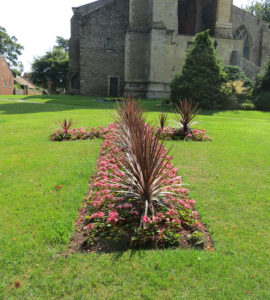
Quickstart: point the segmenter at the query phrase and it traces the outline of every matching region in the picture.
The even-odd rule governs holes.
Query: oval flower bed
[[[110,126],[110,130],[106,135],[99,156],[96,173],[90,181],[90,190],[85,206],[81,211],[77,223],[77,231],[82,230],[80,242],[84,241],[80,248],[89,251],[104,251],[121,250],[131,248],[143,248],[186,247],[192,246],[202,248],[212,249],[212,244],[210,238],[195,209],[196,202],[188,197],[189,191],[183,185],[181,179],[177,174],[178,170],[172,166],[172,158],[164,146],[163,142],[159,142],[151,128],[145,122],[140,111],[136,111],[136,104],[130,100],[123,107],[118,109],[119,120],[114,124]],[[130,111],[135,112],[130,115]]]

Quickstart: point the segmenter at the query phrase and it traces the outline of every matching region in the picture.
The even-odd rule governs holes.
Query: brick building
[[[4,57],[0,55],[0,95],[11,95],[13,94],[14,84],[14,78],[12,73],[7,62]]]
[[[70,92],[87,95],[114,96],[131,94],[139,97],[158,98],[167,97],[170,92],[170,82],[176,74],[180,73],[184,62],[187,49],[193,43],[195,34],[204,30],[209,29],[219,57],[224,65],[237,65],[244,70],[249,77],[253,77],[257,73],[263,70],[270,55],[270,24],[259,19],[232,4],[233,0],[99,0],[73,9],[74,14],[71,21],[70,58]]]

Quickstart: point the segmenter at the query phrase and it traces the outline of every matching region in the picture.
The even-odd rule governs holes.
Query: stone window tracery
[[[242,39],[244,40],[243,53],[243,57],[249,60],[250,46],[250,40],[247,32],[245,26],[242,25],[236,30],[233,37],[236,39]]]

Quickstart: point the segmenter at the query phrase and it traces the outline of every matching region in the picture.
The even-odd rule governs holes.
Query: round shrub
[[[270,59],[266,67],[264,74],[256,76],[255,82],[252,93],[254,104],[256,108],[256,109],[263,110],[270,110]]]
[[[270,91],[261,91],[257,97],[256,96],[255,103],[256,109],[266,111],[270,111]]]

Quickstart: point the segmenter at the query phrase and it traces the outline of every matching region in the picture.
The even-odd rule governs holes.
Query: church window
[[[210,35],[214,36],[215,32],[216,16],[217,0],[178,0],[178,30],[179,34],[188,35],[193,35],[205,30],[210,29]]]
[[[240,39],[244,40],[243,53],[243,57],[247,59],[247,60],[249,59],[250,47],[250,42],[248,34],[245,27],[244,26],[240,26],[236,31],[234,34],[234,38],[236,39]]]
[[[190,35],[194,35],[196,32],[196,11],[197,7],[196,4],[196,0],[179,0],[178,3],[178,30],[179,34]]]
[[[111,50],[112,48],[112,39],[111,38],[107,38],[106,41],[106,45],[105,46],[106,50]]]

